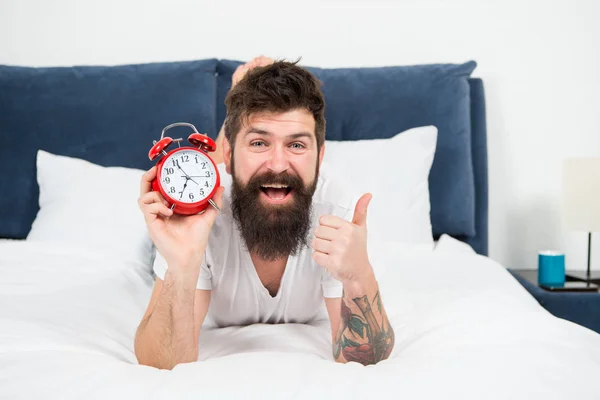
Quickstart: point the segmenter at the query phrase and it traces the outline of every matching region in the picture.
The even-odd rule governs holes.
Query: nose
[[[276,174],[281,173],[285,171],[289,168],[289,159],[288,161],[286,150],[284,146],[273,146],[270,152],[270,157],[267,163],[267,168]]]

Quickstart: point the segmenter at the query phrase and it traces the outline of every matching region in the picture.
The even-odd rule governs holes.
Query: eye
[[[266,145],[265,142],[258,140],[259,141],[255,141],[250,144],[252,148],[253,147],[264,147]]]
[[[297,150],[306,148],[303,143],[297,142],[295,142],[291,144],[290,147]]]

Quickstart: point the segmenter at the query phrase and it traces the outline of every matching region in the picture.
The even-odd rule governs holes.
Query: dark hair
[[[293,62],[277,61],[269,65],[252,69],[229,91],[225,100],[227,115],[224,126],[225,135],[233,149],[237,133],[241,128],[243,120],[258,112],[273,112],[280,113],[298,109],[305,109],[313,115],[315,122],[315,132],[318,151],[325,141],[325,104],[324,97],[320,88],[321,84],[311,72],[304,68],[297,65],[298,61]]]

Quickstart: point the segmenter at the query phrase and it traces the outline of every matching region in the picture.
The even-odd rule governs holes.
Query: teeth
[[[262,187],[269,188],[287,188],[288,186],[280,184],[268,184],[266,185],[262,185]]]

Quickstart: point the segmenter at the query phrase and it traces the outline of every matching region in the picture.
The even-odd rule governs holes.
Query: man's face
[[[224,159],[227,171],[233,176],[232,193],[232,210],[249,250],[268,260],[282,258],[294,253],[306,244],[306,238],[310,224],[311,201],[316,187],[318,171],[324,152],[324,146],[318,152],[315,131],[315,122],[312,114],[305,110],[295,110],[283,113],[262,113],[250,116],[236,136],[234,149],[224,141]]]

